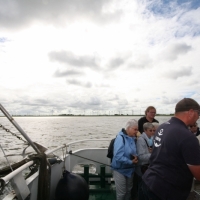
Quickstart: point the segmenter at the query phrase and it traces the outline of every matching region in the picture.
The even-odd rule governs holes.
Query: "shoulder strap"
[[[147,147],[149,147],[149,146],[145,138],[141,137],[145,140]]]
[[[123,139],[123,143],[125,144],[125,140],[123,135],[121,135]]]

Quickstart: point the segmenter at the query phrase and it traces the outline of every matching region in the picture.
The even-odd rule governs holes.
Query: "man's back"
[[[149,169],[144,173],[143,180],[153,193],[155,193],[160,199],[164,199],[177,200],[186,199],[189,193],[192,184],[193,176],[188,167],[187,164],[194,165],[200,165],[200,151],[198,141],[194,135],[188,131],[187,127],[182,121],[175,117],[172,117],[170,121],[163,124],[159,127],[155,135],[154,145],[154,149],[150,158],[150,164]]]

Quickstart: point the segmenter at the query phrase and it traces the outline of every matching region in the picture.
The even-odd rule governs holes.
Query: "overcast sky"
[[[146,107],[151,105],[157,107],[157,113],[173,114],[175,105],[179,100],[185,97],[193,98],[200,103],[200,0],[194,0],[88,0],[0,0],[0,103],[12,114],[37,114],[100,113],[143,114]]]

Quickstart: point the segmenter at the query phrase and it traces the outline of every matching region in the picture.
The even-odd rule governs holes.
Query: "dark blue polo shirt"
[[[175,117],[172,117],[169,121],[159,126],[158,130],[156,132],[154,142],[154,148],[150,158],[150,165],[148,169],[143,176],[143,180],[153,193],[163,200],[185,200],[189,194],[192,184],[193,176],[188,167],[187,164],[194,165],[200,165],[200,149],[199,142],[195,135],[189,131],[187,127],[182,121]]]

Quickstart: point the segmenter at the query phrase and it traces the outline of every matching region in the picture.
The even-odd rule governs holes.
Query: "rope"
[[[1,128],[7,132],[11,133],[12,135],[16,137],[20,140],[24,141],[23,142],[27,144],[27,141],[22,138],[15,133],[11,132],[10,130],[6,128],[1,124],[0,123],[0,128]]]
[[[91,159],[80,156],[72,153],[71,149],[69,152],[69,154],[75,156],[88,160],[101,164],[103,164],[103,165],[111,167],[111,165],[110,165],[96,161]],[[135,166],[131,166],[131,167],[120,168],[123,169],[130,169],[134,167]],[[117,169],[119,169],[118,167]]]
[[[13,169],[10,164],[10,162],[9,162],[7,157],[2,146],[1,145],[0,143],[0,147],[3,153],[5,158],[6,158],[6,160],[11,170],[12,172],[13,170]]]

